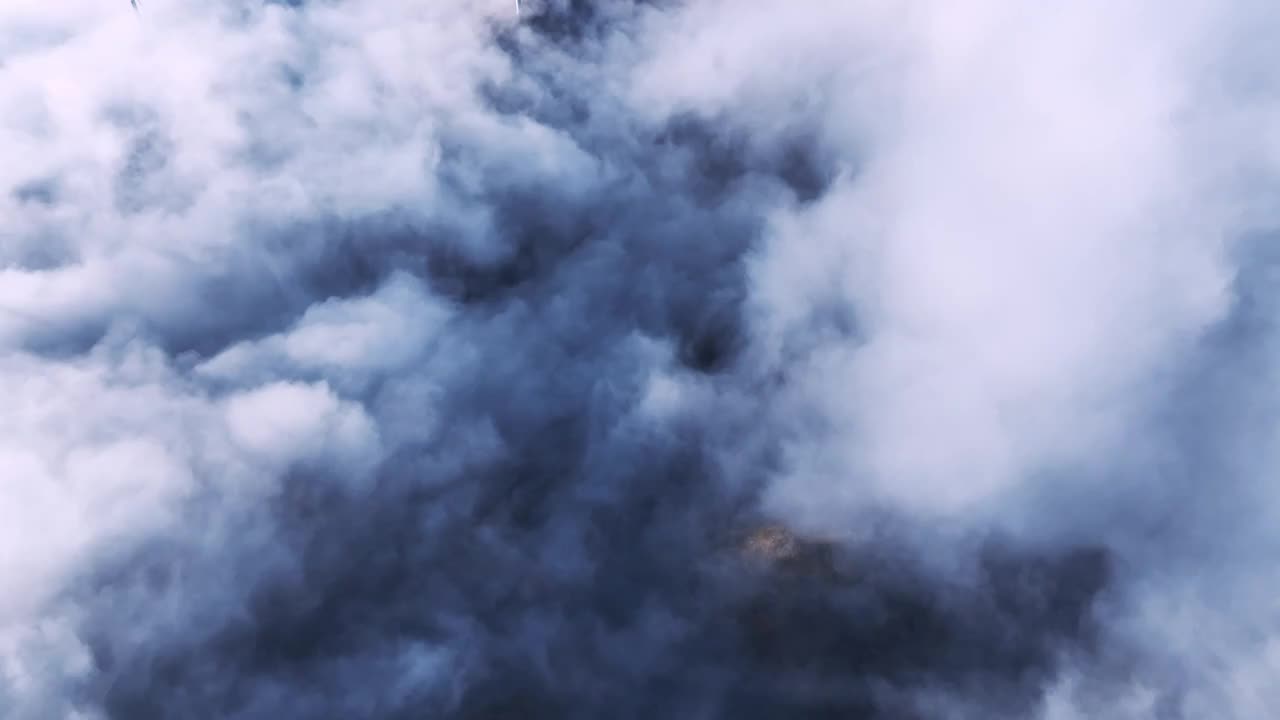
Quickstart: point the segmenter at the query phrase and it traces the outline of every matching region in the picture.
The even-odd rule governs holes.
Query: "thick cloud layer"
[[[13,718],[503,718],[507,717],[1262,718],[1280,701],[1280,614],[1274,606],[1280,503],[1270,480],[1280,449],[1273,190],[1280,167],[1272,29],[1280,13],[1251,0],[1028,5],[1007,0],[813,3],[572,1],[472,2],[226,0],[218,3],[10,0],[0,10],[0,577],[0,711]]]

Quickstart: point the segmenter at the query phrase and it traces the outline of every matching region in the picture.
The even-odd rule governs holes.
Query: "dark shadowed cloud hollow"
[[[1262,1],[760,0],[527,0],[520,18],[510,0],[146,0],[8,0],[0,4],[0,717],[16,720],[776,719],[1260,720],[1280,708],[1280,278],[1280,9]]]

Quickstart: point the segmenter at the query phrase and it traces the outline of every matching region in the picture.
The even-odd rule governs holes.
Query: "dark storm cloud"
[[[0,479],[0,707],[16,718],[975,717],[1256,717],[1276,663],[1264,555],[1272,542],[1270,401],[1270,262],[1244,232],[1268,225],[1255,185],[1271,178],[1262,143],[1236,139],[1267,116],[1265,101],[1236,102],[1200,77],[1239,58],[1225,48],[1253,7],[1219,9],[1193,2],[1115,10],[1093,1],[1031,17],[1007,2],[826,5],[783,14],[763,3],[533,2],[518,23],[510,3],[150,3],[141,16],[85,1],[0,9],[3,219],[0,223]]]

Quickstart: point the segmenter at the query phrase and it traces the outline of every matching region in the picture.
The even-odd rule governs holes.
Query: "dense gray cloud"
[[[826,717],[1257,718],[1280,701],[1280,617],[1275,606],[1277,394],[1272,190],[1280,167],[1272,9],[1262,2],[1080,3],[1035,8],[1006,0],[814,3],[529,1],[521,18],[511,2],[179,2],[11,1],[0,7],[0,534],[0,709],[9,718]]]

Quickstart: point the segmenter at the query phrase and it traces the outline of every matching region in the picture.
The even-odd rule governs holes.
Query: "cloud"
[[[13,718],[654,716],[1257,717],[1274,673],[1273,544],[1273,316],[1274,59],[1258,32],[1276,16],[1263,2],[1083,3],[1031,10],[1004,0],[822,3],[784,13],[766,3],[544,2],[516,18],[510,3],[146,2],[140,10],[80,1],[6,3],[0,19],[0,394],[0,709]],[[788,557],[760,559],[747,550],[759,525],[788,537]]]

